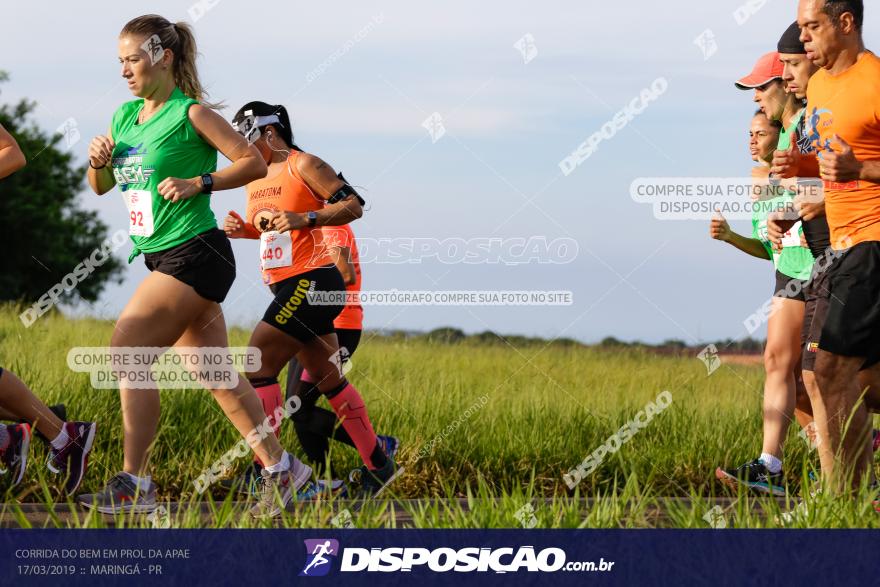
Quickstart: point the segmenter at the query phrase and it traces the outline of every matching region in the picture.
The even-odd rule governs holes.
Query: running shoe
[[[377,438],[383,451],[389,459],[393,459],[395,458],[399,449],[400,442],[396,437],[384,435],[377,435]]]
[[[303,501],[312,500],[310,501],[326,500],[341,499],[346,497],[348,493],[347,487],[342,480],[335,479],[330,481],[320,480],[316,482],[317,492],[312,499],[304,499],[301,495],[302,489],[297,497],[297,501]]]
[[[296,502],[316,502],[324,499],[327,497],[323,493],[324,487],[318,483],[310,481],[296,492]]]
[[[393,459],[389,457],[384,467],[377,469],[370,470],[366,465],[361,466],[350,473],[349,479],[352,484],[356,485],[356,489],[353,492],[353,499],[365,499],[378,497],[385,489],[385,488],[404,472],[404,467],[398,467]]]
[[[156,509],[156,485],[151,481],[149,489],[145,491],[139,489],[126,473],[119,473],[112,478],[101,492],[93,494],[84,494],[79,496],[78,503],[88,509],[93,509],[105,514],[112,514],[132,512],[139,513],[150,513]]]
[[[96,422],[64,422],[64,428],[68,435],[68,441],[62,449],[58,450],[50,446],[50,453],[47,468],[53,473],[66,475],[65,490],[68,494],[73,494],[79,487],[87,469],[89,454],[92,448],[96,431]]]
[[[6,474],[12,471],[12,480],[10,488],[18,485],[23,477],[26,467],[31,435],[31,429],[27,423],[20,424],[6,425],[5,428],[8,435],[8,443],[6,448],[0,455],[0,474]]]
[[[219,481],[220,487],[228,492],[236,492],[243,495],[249,495],[257,498],[259,491],[259,485],[262,467],[256,462],[252,462],[243,474],[237,476],[229,479],[223,479]]]
[[[249,469],[245,474],[239,476],[234,479],[222,481],[229,491],[236,491],[241,494],[259,499],[262,476],[260,472],[253,475]],[[333,492],[322,481],[315,483],[309,483],[299,490],[296,497],[296,501],[318,501],[332,497]]]
[[[761,492],[777,496],[786,496],[784,473],[780,469],[779,473],[771,473],[761,459],[756,459],[735,469],[716,468],[716,478],[727,485],[734,488],[739,484]]]
[[[278,517],[296,497],[300,490],[304,490],[304,497],[313,491],[317,492],[317,484],[310,482],[312,469],[304,464],[296,478],[291,468],[277,473],[271,473],[264,468],[261,472],[259,487],[258,503],[251,508],[250,512],[255,518],[264,519]]]

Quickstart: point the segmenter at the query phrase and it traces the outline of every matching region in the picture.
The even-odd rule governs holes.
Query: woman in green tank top
[[[196,46],[192,31],[185,23],[173,24],[160,16],[148,15],[129,21],[118,38],[121,72],[136,100],[123,104],[113,116],[109,136],[97,136],[89,146],[89,184],[99,196],[119,186],[129,211],[128,223],[134,247],[129,262],[142,252],[150,273],[140,284],[117,321],[110,345],[115,349],[131,347],[207,347],[227,353],[228,338],[220,302],[225,298],[235,274],[234,258],[226,235],[218,229],[210,204],[210,192],[241,187],[266,175],[266,164],[258,152],[205,102],[195,65]],[[158,426],[160,409],[158,389],[137,389],[135,384],[145,379],[119,376],[124,434],[124,470],[112,478],[102,492],[79,497],[82,504],[108,514],[123,511],[150,511],[155,508],[156,487],[148,474],[148,454]],[[274,501],[276,489],[284,500],[310,480],[311,470],[283,451],[275,435],[265,429],[262,405],[248,381],[232,372],[232,382],[198,378],[198,385],[209,388],[224,412],[272,474],[254,514],[273,515],[280,513]],[[216,172],[217,151],[233,162],[229,167]],[[202,476],[196,486],[200,493],[215,479]],[[146,366],[138,376],[149,375]]]
[[[716,478],[731,486],[739,483],[762,492],[785,496],[785,482],[782,470],[782,447],[797,404],[799,408],[797,415],[803,426],[811,421],[811,415],[802,406],[809,407],[809,400],[802,383],[800,364],[804,311],[803,280],[809,279],[813,258],[808,249],[801,246],[796,232],[794,238],[798,240],[779,254],[771,246],[767,232],[767,217],[771,209],[783,205],[794,197],[784,195],[757,202],[751,239],[733,232],[722,216],[712,220],[710,234],[715,239],[727,242],[744,252],[758,258],[773,261],[777,276],[775,292],[769,302],[745,322],[748,329],[753,332],[766,320],[768,328],[764,359],[766,377],[764,391],[763,445],[760,457],[737,468],[716,470]],[[769,166],[779,143],[781,124],[770,120],[761,110],[753,116],[750,134],[753,159],[761,164],[752,175],[757,178],[769,178]]]

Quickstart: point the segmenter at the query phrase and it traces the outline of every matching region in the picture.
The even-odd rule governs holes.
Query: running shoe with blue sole
[[[221,488],[229,492],[236,492],[243,495],[258,496],[259,483],[262,467],[256,462],[252,462],[248,467],[243,474],[229,479],[221,479],[218,483]]]
[[[388,457],[386,465],[379,469],[370,469],[365,465],[354,470],[350,473],[349,480],[356,487],[352,493],[352,498],[358,500],[379,497],[388,486],[397,478],[403,474],[405,468],[397,466],[393,458]]]
[[[785,496],[786,492],[784,475],[781,470],[777,473],[771,473],[761,459],[756,459],[735,469],[716,468],[716,478],[723,483],[733,488],[744,486],[757,491],[776,496]]]
[[[318,499],[342,499],[348,496],[348,489],[342,480],[335,479],[330,481],[320,480],[316,482],[320,491]]]
[[[342,481],[335,480],[328,484],[323,481],[307,484],[297,492],[296,501],[313,501],[344,496],[347,491]],[[258,498],[260,494],[261,478],[261,467],[257,466],[257,472],[250,468],[243,474],[231,479],[221,480],[221,486],[230,491],[236,491],[240,494]]]
[[[400,443],[396,437],[385,435],[376,435],[381,448],[388,458],[395,459],[399,449]]]

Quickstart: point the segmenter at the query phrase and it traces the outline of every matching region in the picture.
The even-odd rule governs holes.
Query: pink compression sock
[[[261,400],[265,414],[270,418],[269,423],[272,425],[276,438],[279,434],[278,430],[281,424],[281,420],[274,422],[274,415],[276,409],[282,405],[280,385],[277,383],[254,388],[257,395]],[[254,461],[258,463],[262,466],[262,461],[254,454]]]
[[[270,417],[270,423],[273,427],[273,430],[277,436],[281,421],[274,422],[274,414],[276,409],[281,407],[282,403],[280,385],[277,383],[269,385],[255,388],[255,390],[262,403],[265,414]]]
[[[303,369],[301,376],[301,381],[308,383],[313,383],[315,382],[311,375],[309,374],[307,370]]]
[[[371,457],[377,444],[377,439],[368,415],[366,407],[362,398],[356,389],[349,383],[341,392],[328,401],[341,421],[343,427],[354,443],[364,463],[371,469],[377,468],[373,463]]]

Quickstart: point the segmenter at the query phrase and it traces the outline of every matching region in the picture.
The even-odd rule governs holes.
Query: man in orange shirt
[[[880,361],[880,58],[865,49],[862,34],[864,8],[862,0],[799,0],[798,20],[808,59],[821,69],[810,80],[807,95],[807,131],[818,152],[818,160],[792,150],[775,158],[773,171],[785,177],[812,175],[804,170],[816,167],[825,183],[825,208],[831,234],[831,246],[841,254],[829,271],[831,305],[820,339],[815,371],[820,393],[813,407],[819,437],[828,445],[821,453],[823,473],[841,489],[849,479],[856,488],[864,475],[872,476],[871,425],[858,380],[858,371],[877,368]]]

